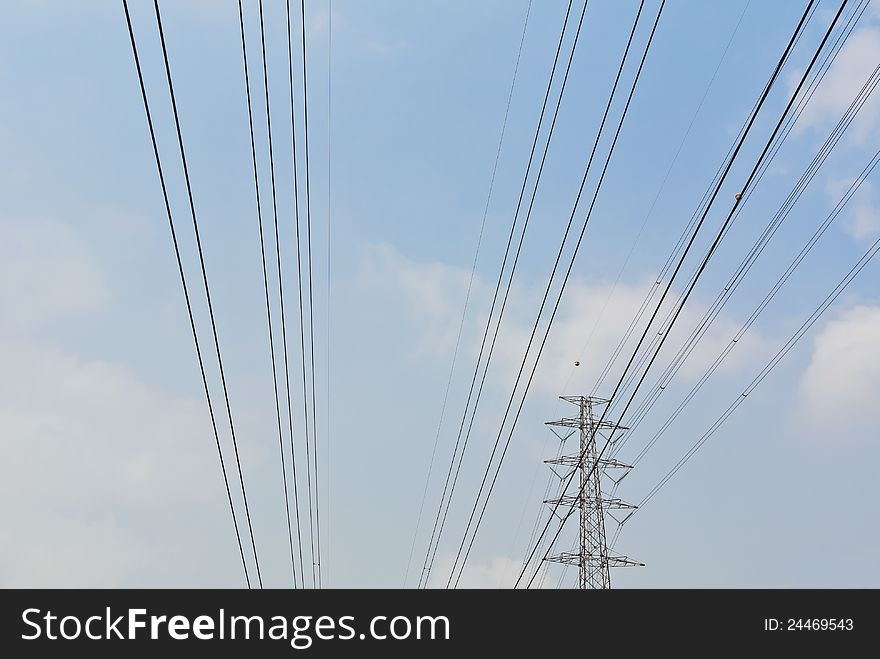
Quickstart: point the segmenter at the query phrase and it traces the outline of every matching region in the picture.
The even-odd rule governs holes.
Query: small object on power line
[[[735,194],[735,198],[737,201],[741,200],[742,196],[742,193],[739,192]]]
[[[574,364],[575,368],[576,367],[580,366],[580,362],[579,361],[575,361]]]

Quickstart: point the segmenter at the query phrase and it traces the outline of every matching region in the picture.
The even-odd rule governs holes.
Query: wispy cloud
[[[73,223],[7,219],[0,221],[0,359],[4,376],[0,380],[0,507],[0,537],[10,541],[0,543],[0,586],[127,586],[167,584],[219,585],[217,575],[228,575],[224,584],[238,585],[234,539],[215,557],[212,539],[231,535],[214,451],[205,409],[187,397],[169,394],[143,381],[126,365],[104,358],[84,357],[57,345],[37,331],[77,316],[94,315],[110,304],[108,276]]]
[[[799,388],[800,402],[799,418],[804,425],[814,430],[833,431],[838,438],[846,437],[844,431],[863,423],[880,421],[877,405],[880,395],[880,306],[857,305],[840,313],[826,324],[814,339],[810,362],[802,377]]]
[[[68,224],[48,220],[26,219],[0,219],[0,306],[5,310],[0,316],[0,327],[20,329],[30,327],[34,324],[67,315],[93,312],[107,301],[109,293],[107,282],[93,260],[89,247]]]
[[[872,71],[880,61],[880,28],[875,23],[856,30],[844,45],[820,86],[798,120],[795,130],[800,131],[815,127],[821,127],[830,121],[838,119],[864,84]],[[854,138],[861,141],[875,133],[880,119],[880,97],[875,93],[868,99],[854,123]],[[875,19],[875,13],[869,13],[863,20]]]
[[[847,214],[841,225],[844,231],[856,240],[861,241],[873,241],[880,233],[880,209],[876,203],[874,185],[869,181],[864,181],[848,205]],[[853,183],[853,179],[836,179],[826,184],[826,190],[834,204],[843,196]]]
[[[515,582],[520,572],[522,565],[522,561],[504,556],[498,556],[485,561],[469,561],[465,566],[458,584],[458,588],[510,588]],[[430,588],[445,588],[452,566],[452,560],[445,557],[439,561],[432,573],[429,583]]]
[[[621,282],[613,289],[609,282],[588,283],[580,279],[572,279],[566,290],[564,301],[554,322],[533,386],[538,391],[555,398],[566,385],[573,391],[586,391],[591,387],[650,289],[652,281]],[[420,342],[423,347],[434,346],[438,357],[446,358],[457,333],[469,272],[437,263],[421,263],[410,260],[387,245],[370,250],[372,272],[384,272],[383,287],[387,290],[399,289],[404,303],[419,317]],[[515,378],[533,327],[534,315],[544,288],[515,286],[512,290],[498,340],[492,368],[503,388],[508,391]],[[735,335],[741,324],[734,316],[721,312],[679,372],[685,380],[698,377]],[[462,344],[474,360],[478,354],[485,324],[490,288],[478,278]],[[766,352],[766,341],[753,328],[738,341],[735,356],[722,364],[719,373],[738,372]],[[686,306],[664,351],[664,355],[673,355],[706,312],[707,305],[694,298]],[[532,345],[533,356],[539,347],[555,294],[548,303],[541,325]],[[664,309],[669,309],[674,302],[668,300]],[[633,350],[637,333],[628,349]]]

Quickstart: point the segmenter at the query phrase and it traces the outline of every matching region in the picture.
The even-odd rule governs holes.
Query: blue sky
[[[243,585],[120,3],[82,3],[19,3],[0,27],[0,80],[7,91],[0,115],[0,437],[6,457],[0,470],[0,583],[7,585]],[[325,586],[402,586],[527,5],[517,1],[421,2],[335,0],[332,10],[332,269],[330,398],[327,394],[325,278],[315,280]],[[872,263],[772,375],[667,487],[625,526],[617,548],[647,565],[612,575],[619,586],[877,586],[876,471],[880,376],[878,266]],[[559,313],[462,583],[508,587],[516,575],[544,490],[553,444],[543,423],[562,414],[557,395],[586,393],[697,204],[803,12],[803,3],[669,1]],[[290,584],[236,3],[189,0],[161,5],[261,563],[267,585]],[[481,407],[435,570],[442,586],[460,539],[637,5],[591,0]],[[622,484],[618,495],[637,502],[707,428],[880,233],[873,175],[694,403]],[[567,2],[555,0],[532,6],[459,355],[410,578],[419,568],[464,400]],[[880,58],[880,16],[873,2],[705,272],[657,365],[660,370],[712,301]],[[880,145],[880,105],[872,97],[696,351],[631,441],[632,450],[644,444],[737,329]],[[326,272],[328,193],[328,4],[307,1],[315,272]],[[287,300],[295,300],[290,142],[283,4],[266,2],[270,86]],[[837,7],[823,0],[762,113],[694,249],[705,250]],[[135,0],[131,8],[179,224],[189,225],[151,4]],[[268,193],[268,158],[261,86],[255,107],[261,186]],[[251,65],[259,66],[257,3],[245,2]],[[658,199],[612,297],[608,292],[656,195]],[[190,230],[182,233],[188,275],[195,286],[198,269]],[[203,302],[196,309],[203,341],[210,339]],[[717,66],[718,71],[683,145],[683,137]],[[658,5],[647,1],[645,24]]]

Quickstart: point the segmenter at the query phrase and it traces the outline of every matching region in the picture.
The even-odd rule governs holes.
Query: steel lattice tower
[[[602,478],[608,469],[627,469],[632,468],[613,459],[599,459],[596,439],[609,433],[628,429],[608,421],[599,422],[594,413],[594,409],[608,404],[608,400],[595,397],[573,396],[561,396],[562,400],[578,406],[578,415],[546,423],[548,426],[572,429],[564,435],[554,432],[563,443],[575,434],[579,434],[579,453],[574,455],[562,455],[545,463],[575,469],[579,472],[578,489],[572,494],[564,493],[558,498],[546,500],[546,504],[557,504],[578,508],[580,525],[577,552],[565,552],[546,558],[550,561],[579,566],[579,589],[605,589],[611,587],[610,568],[643,565],[624,556],[610,556],[606,542],[605,517],[608,510],[637,508],[617,498],[604,498],[602,492]],[[562,476],[554,469],[554,473],[563,478],[567,478],[571,471]]]

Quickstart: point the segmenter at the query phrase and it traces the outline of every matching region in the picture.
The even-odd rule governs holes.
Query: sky
[[[171,243],[121,2],[92,0],[83,3],[17,2],[0,28],[0,340],[0,586],[245,586]],[[433,2],[308,0],[306,5],[314,272],[317,424],[323,585],[333,587],[415,587],[421,570],[568,2],[499,0]],[[511,587],[519,573],[533,526],[550,512],[542,501],[558,442],[543,423],[570,413],[558,395],[609,395],[625,363],[618,359],[600,391],[590,389],[690,218],[766,82],[804,9],[805,2],[668,0],[541,360],[460,586]],[[880,587],[876,517],[880,372],[880,264],[871,262],[760,386],[670,482],[623,526],[614,549],[646,565],[612,572],[615,587]],[[160,4],[264,585],[289,588],[291,573],[262,278],[237,2],[184,0]],[[429,585],[444,587],[499,426],[638,4],[590,0],[494,355]],[[615,496],[638,503],[740,393],[880,234],[880,183],[872,173],[704,388],[619,486]],[[880,4],[872,1],[713,256],[646,381],[646,391],[715,299],[880,59]],[[619,451],[621,461],[633,459],[734,335],[880,146],[880,102],[872,95],[687,361]],[[268,74],[297,442],[302,432],[290,118],[284,4],[266,0]],[[212,341],[151,2],[130,0],[132,16],[203,347]],[[769,96],[670,295],[675,301],[717,231],[838,6],[822,0]],[[264,222],[273,216],[256,2],[244,1]],[[484,213],[485,223],[445,410],[443,403]],[[648,0],[633,47],[640,56],[659,2]],[[576,574],[553,566],[542,585],[569,585]],[[416,525],[436,436],[436,452],[421,523]],[[208,369],[215,402],[222,399],[214,359]],[[571,549],[574,529],[566,527],[557,550]],[[231,465],[229,429],[221,422],[223,449]],[[631,59],[621,83],[628,90],[635,68]]]

